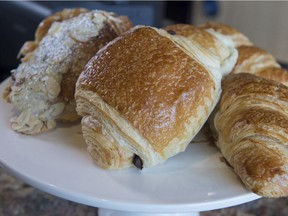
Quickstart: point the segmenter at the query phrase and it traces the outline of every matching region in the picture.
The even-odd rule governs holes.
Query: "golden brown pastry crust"
[[[204,53],[211,56],[212,61],[220,63],[221,73],[223,75],[230,73],[234,66],[236,61],[237,61],[238,53],[234,46],[228,46],[233,42],[228,40],[230,38],[220,37],[216,37],[204,29],[190,25],[186,24],[176,24],[174,25],[167,26],[163,28],[169,33],[182,36],[186,38],[194,44],[198,43],[202,52],[206,52]],[[215,68],[215,65],[209,65]]]
[[[263,69],[259,71],[258,71],[256,75],[264,78],[276,81],[281,83],[287,86],[288,86],[288,71],[286,69],[279,67],[268,67]]]
[[[238,57],[237,62],[232,72],[233,73],[239,73],[243,72],[256,74],[261,70],[268,67],[280,67],[275,58],[268,52],[267,51],[257,47],[253,46],[239,46],[241,47],[237,47],[238,53]]]
[[[234,43],[235,47],[242,46],[244,45],[248,46],[252,45],[252,42],[242,33],[236,29],[231,26],[222,23],[212,22],[207,22],[200,25],[199,26],[200,28],[207,29],[211,29],[219,33],[230,37]]]
[[[254,192],[262,196],[269,197],[280,197],[288,195],[288,154],[287,150],[288,136],[288,88],[280,83],[254,76],[250,74],[242,73],[238,74],[231,74],[223,81],[222,88],[223,92],[214,119],[214,125],[218,134],[217,141],[217,145],[226,159],[246,186]]]
[[[209,49],[211,49],[215,52],[217,52],[217,49],[215,47],[216,46],[215,41],[216,40],[215,37],[214,37],[206,31],[202,29],[191,25],[185,24],[174,24],[176,25],[171,25],[163,27],[164,30],[168,31],[168,33],[173,34],[178,34],[183,36],[189,39],[196,41],[200,44]],[[215,49],[216,49],[216,51],[214,51]]]
[[[191,25],[185,24],[176,24],[174,25],[167,26],[162,29],[166,30],[169,33],[180,35],[185,37],[190,40],[194,42],[197,42],[206,49],[208,49],[214,54],[215,58],[222,58],[222,59],[228,56],[222,56],[225,51],[221,51],[228,48],[222,44],[219,40],[212,35],[206,31],[200,28]]]
[[[241,46],[237,48],[237,49],[239,53],[237,64],[242,64],[248,59],[250,59],[254,57],[255,56],[265,56],[265,58],[263,60],[263,64],[264,64],[268,61],[273,61],[275,65],[268,65],[271,66],[278,66],[278,65],[275,59],[271,54],[264,50],[260,48],[253,46]],[[259,60],[256,58],[255,58],[255,60]],[[249,71],[248,69],[247,71]],[[265,66],[266,68],[266,65]]]
[[[214,82],[204,67],[196,61],[188,56],[170,40],[160,35],[152,29],[138,29],[132,34],[128,34],[125,39],[114,42],[114,46],[110,46],[95,57],[89,64],[81,77],[77,88],[94,92],[98,95],[107,103],[118,111],[120,115],[126,119],[152,144],[156,151],[159,151],[168,145],[169,141],[183,131],[187,120],[193,109],[204,103],[204,97],[212,98],[210,89],[215,88]],[[119,47],[125,47],[124,53],[118,51]],[[205,83],[205,88],[200,88],[200,83]],[[155,62],[150,60],[155,58]],[[145,50],[141,51],[144,46]]]
[[[144,167],[153,166],[163,162],[168,158],[184,150],[205,122],[216,103],[220,94],[220,82],[221,76],[219,69],[214,71],[207,68],[204,62],[209,62],[209,57],[199,59],[191,53],[195,52],[192,44],[184,42],[185,38],[175,35],[171,35],[165,31],[149,27],[142,27],[138,26],[114,40],[96,54],[86,66],[85,70],[80,76],[77,82],[75,95],[78,113],[83,116],[82,122],[83,134],[91,154],[98,165],[103,168],[120,169],[131,166],[134,154],[142,159]],[[107,146],[113,147],[117,151],[106,153]]]
[[[279,82],[285,85],[288,85],[288,72],[278,64],[277,60],[268,52],[267,51],[257,47],[253,46],[241,46],[237,48],[239,57],[238,58],[237,62],[232,72],[233,73],[249,73],[268,79],[274,80]]]

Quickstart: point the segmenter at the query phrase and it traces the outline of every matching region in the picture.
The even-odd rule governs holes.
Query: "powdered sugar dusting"
[[[55,126],[55,120],[65,108],[65,103],[59,100],[61,82],[63,75],[69,71],[73,62],[78,58],[78,55],[74,55],[81,44],[95,39],[99,34],[105,23],[104,22],[108,13],[98,10],[80,14],[79,16],[60,22],[54,22],[50,28],[47,34],[41,41],[38,47],[26,62],[22,62],[16,70],[14,70],[13,75],[15,78],[15,83],[11,87],[10,99],[17,113],[12,122],[12,128],[19,132],[30,134],[36,133]]]

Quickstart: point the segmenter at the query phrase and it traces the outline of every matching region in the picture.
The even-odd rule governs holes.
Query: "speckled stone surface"
[[[0,216],[98,216],[97,208],[92,207],[76,203],[59,198],[38,190],[28,185],[22,181],[8,174],[7,171],[0,168]],[[258,200],[237,206],[213,211],[201,212],[201,216],[288,216],[288,198],[273,199],[263,198]]]

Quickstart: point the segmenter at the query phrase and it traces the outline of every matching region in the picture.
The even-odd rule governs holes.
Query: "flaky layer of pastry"
[[[79,78],[76,87],[77,112],[84,117],[82,124],[84,137],[97,164],[103,168],[120,169],[127,167],[127,164],[133,165],[132,160],[136,155],[142,160],[144,168],[164,162],[168,158],[184,150],[205,122],[217,102],[220,95],[220,84],[221,80],[220,63],[216,62],[219,67],[209,67],[212,55],[206,55],[199,43],[194,43],[180,35],[172,35],[165,31],[150,27],[138,26],[122,36],[112,41],[92,58]],[[105,148],[105,143],[99,143],[97,136],[106,136],[106,142],[116,150],[105,156],[101,155]],[[91,121],[97,122],[97,129],[93,128],[93,125],[89,126]],[[94,132],[98,130],[97,134],[89,135]],[[123,151],[128,154],[123,156]]]
[[[171,32],[175,32],[172,34],[180,35],[184,37],[193,44],[199,44],[201,51],[205,54],[206,58],[210,56],[211,61],[205,63],[206,67],[216,68],[220,68],[221,74],[224,76],[231,72],[236,62],[238,57],[238,53],[234,46],[233,41],[228,37],[216,33],[212,33],[212,34],[204,29],[190,25],[186,24],[177,24],[173,25],[167,26],[164,29]]]
[[[242,33],[236,29],[231,26],[222,23],[212,22],[207,22],[202,24],[198,27],[208,30],[208,31],[213,34],[213,32],[215,33],[219,33],[223,35],[227,36],[233,41],[234,47],[245,46],[249,46],[253,45],[251,41]]]
[[[272,80],[277,81],[285,85],[288,85],[288,71],[280,66],[276,59],[268,52],[267,51],[257,47],[253,46],[241,46],[237,48],[239,56],[236,64],[232,72],[233,73],[249,73],[268,79]]]
[[[239,73],[243,72],[257,74],[261,70],[268,67],[280,67],[276,60],[271,54],[264,50],[260,48],[253,46],[241,46],[237,48],[239,56],[237,60],[237,62],[234,68],[232,73]]]
[[[160,155],[156,153],[145,138],[124,118],[112,107],[100,98],[98,95],[91,91],[87,91],[77,90],[77,110],[83,117],[81,122],[82,126],[83,136],[87,144],[87,148],[97,165],[106,169],[120,169],[129,167],[133,165],[132,161],[134,156],[137,155],[145,162],[145,166],[153,166],[161,161]]]
[[[218,135],[217,140],[217,145],[226,159],[230,164],[246,186],[254,192],[260,195],[268,197],[279,197],[288,195],[288,153],[287,149],[288,137],[288,88],[282,84],[244,73],[238,74],[230,74],[223,82],[222,87],[223,91],[214,120],[214,125]]]
[[[285,69],[281,67],[269,67],[265,68],[261,69],[263,70],[258,71],[256,75],[264,78],[276,81],[281,83],[287,86],[288,86],[288,73],[287,69]]]

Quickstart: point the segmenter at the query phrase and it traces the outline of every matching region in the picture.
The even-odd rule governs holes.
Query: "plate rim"
[[[35,177],[22,172],[15,167],[13,165],[9,164],[0,157],[0,166],[9,173],[17,178],[38,189],[45,192],[61,198],[86,205],[100,208],[104,208],[122,211],[127,211],[136,212],[143,211],[141,212],[160,213],[171,213],[198,212],[212,210],[229,207],[241,204],[262,198],[260,196],[253,193],[247,190],[246,194],[241,195],[228,198],[211,201],[195,203],[191,203],[173,204],[169,203],[168,205],[163,203],[163,204],[156,203],[147,205],[142,203],[128,203],[124,201],[116,200],[110,200],[102,198],[96,197],[92,197],[86,194],[80,196],[74,191],[68,191],[55,185],[40,180]],[[5,86],[10,79],[10,77],[0,84],[0,91],[3,92]],[[2,101],[1,103],[6,103]]]

